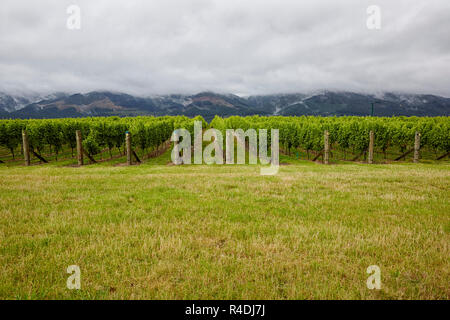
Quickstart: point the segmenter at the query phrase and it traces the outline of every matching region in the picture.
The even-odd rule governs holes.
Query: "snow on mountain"
[[[136,97],[128,94],[104,91],[98,91],[81,94],[71,94],[57,93],[44,96],[33,94],[27,94],[23,95],[0,93],[0,117],[7,118],[47,118],[120,115],[118,116],[152,115],[185,115],[191,117],[201,114],[206,120],[210,120],[216,115],[226,117],[234,115],[261,115],[266,116],[271,115],[294,116],[309,115],[332,116],[354,115],[363,116],[371,114],[371,106],[375,101],[374,110],[374,116],[392,116],[396,115],[417,116],[450,116],[450,99],[432,95],[385,93],[368,94],[349,92],[337,92],[324,90],[308,94],[299,93],[246,96],[240,96],[232,94],[219,94],[211,92],[204,92],[193,95],[174,94],[143,97]]]
[[[47,99],[51,96],[44,96],[37,94],[33,93],[19,94],[8,94],[0,91],[0,111],[13,112],[21,109],[30,104],[44,99]]]

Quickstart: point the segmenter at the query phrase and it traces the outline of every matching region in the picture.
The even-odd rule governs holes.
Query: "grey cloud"
[[[362,91],[366,92],[397,91],[440,94],[450,97],[450,22],[450,2],[446,0],[340,0],[299,1],[295,0],[126,0],[102,0],[42,1],[4,0],[0,6],[0,91],[13,91],[28,90],[46,93],[57,91],[75,92],[97,90],[111,90],[143,95],[171,93],[193,93],[205,90],[246,94],[260,94],[284,92],[304,92],[322,89]],[[382,29],[377,32],[366,29],[366,8],[373,3],[382,8]],[[70,31],[66,27],[66,8],[71,4],[79,5],[82,12],[81,30]]]

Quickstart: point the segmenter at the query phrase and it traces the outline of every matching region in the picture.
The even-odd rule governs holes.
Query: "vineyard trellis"
[[[122,118],[116,117],[103,117],[72,119],[73,118],[60,119],[0,120],[0,145],[10,151],[13,160],[17,158],[16,149],[25,141],[29,144],[25,149],[22,144],[21,151],[26,156],[24,150],[28,150],[42,162],[48,162],[43,155],[45,149],[54,154],[57,161],[60,150],[65,146],[71,149],[71,154],[74,158],[74,150],[77,146],[77,131],[81,139],[82,149],[93,162],[93,157],[106,149],[109,153],[110,158],[112,158],[112,149],[116,149],[120,155],[125,155],[125,133],[129,132],[133,137],[132,142],[133,151],[136,147],[144,154],[156,149],[169,139],[175,127],[193,127],[194,120],[201,120],[206,123],[201,116],[193,119],[182,116],[171,116],[157,117],[143,116]]]
[[[323,117],[307,116],[293,117],[273,116],[269,117],[255,116],[242,117],[234,116],[227,118],[216,117],[211,121],[211,126],[220,130],[224,133],[226,129],[234,129],[241,128],[245,130],[249,128],[260,129],[279,129],[280,135],[280,145],[289,156],[292,150],[302,150],[306,153],[308,160],[312,154],[315,160],[324,153],[325,145],[324,132],[328,131],[328,141],[331,148],[342,151],[344,155],[342,160],[346,160],[349,152],[355,156],[352,160],[356,160],[368,152],[372,131],[373,139],[373,148],[383,154],[386,160],[388,151],[393,148],[398,150],[402,155],[406,152],[413,151],[417,140],[416,134],[420,133],[420,148],[428,147],[435,155],[435,159],[440,159],[439,154],[449,155],[450,149],[450,117],[363,117],[350,116],[342,117]]]
[[[403,159],[414,151],[414,162],[418,161],[420,149],[427,148],[436,160],[444,158],[450,154],[450,117],[357,117],[353,116],[343,117],[316,117],[312,116],[290,117],[274,116],[270,117],[256,116],[232,116],[226,119],[216,116],[208,126],[221,130],[225,134],[225,129],[269,129],[268,139],[270,144],[270,129],[280,129],[280,145],[285,153],[289,155],[293,152],[303,152],[307,159],[314,160],[321,156],[328,162],[328,156],[338,152],[343,155],[341,160],[356,160],[362,157],[369,158],[368,162],[373,162],[373,152],[382,154],[386,160],[393,150],[397,151],[394,159]],[[132,137],[131,142],[133,150],[140,150],[142,155],[157,149],[169,139],[174,129],[187,128],[193,136],[194,120],[201,120],[205,129],[208,125],[202,117],[190,118],[183,116],[169,116],[159,117],[143,116],[122,118],[118,117],[73,118],[59,119],[0,120],[0,146],[8,150],[13,160],[17,158],[17,151],[22,152],[23,158],[27,156],[24,152],[22,131],[26,134],[31,154],[43,162],[47,161],[43,154],[45,149],[57,159],[63,148],[69,148],[73,158],[77,143],[76,132],[80,131],[82,147],[90,158],[106,150],[112,159],[112,151],[116,150],[120,156],[125,155],[125,132],[129,132]],[[329,147],[325,156],[325,148]],[[324,132],[328,133],[325,139]],[[348,159],[349,154],[352,158]]]

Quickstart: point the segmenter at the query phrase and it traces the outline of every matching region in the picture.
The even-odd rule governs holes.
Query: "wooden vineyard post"
[[[77,151],[77,155],[78,165],[81,166],[83,165],[83,156],[82,137],[81,132],[80,130],[76,130],[76,139]]]
[[[414,163],[418,163],[419,161],[420,153],[420,138],[421,136],[419,132],[416,132],[415,135],[414,153]]]
[[[437,158],[436,159],[436,160],[440,160],[446,158],[444,157],[450,156],[450,152],[445,153],[447,154],[442,155]]]
[[[30,166],[30,155],[28,137],[27,132],[24,130],[22,130],[22,131],[23,149],[25,165],[28,166]]]
[[[129,132],[126,132],[126,145],[127,161],[127,165],[131,165],[132,163],[132,159],[131,142],[131,136]]]
[[[326,131],[324,133],[324,164],[329,164],[329,133],[330,132]]]
[[[370,131],[369,152],[368,157],[368,162],[369,164],[373,164],[374,146],[374,132],[372,131]]]

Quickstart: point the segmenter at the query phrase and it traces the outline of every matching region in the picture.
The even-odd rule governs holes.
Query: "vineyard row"
[[[169,139],[174,129],[183,128],[188,129],[193,135],[194,121],[201,120],[204,128],[211,127],[224,132],[228,129],[252,129],[279,129],[280,144],[286,153],[302,151],[313,155],[314,160],[321,156],[326,158],[325,151],[337,151],[348,152],[361,156],[373,152],[381,152],[386,156],[392,148],[399,151],[401,160],[408,154],[425,147],[435,153],[437,158],[448,156],[450,149],[450,117],[395,117],[391,118],[363,117],[267,117],[254,116],[244,117],[235,116],[227,118],[215,117],[209,125],[200,116],[193,119],[182,116],[167,116],[165,117],[134,117],[124,118],[114,117],[71,119],[19,120],[0,120],[0,146],[8,149],[14,159],[19,145],[22,150],[30,150],[35,157],[43,161],[42,152],[46,147],[57,156],[64,146],[70,148],[73,152],[77,145],[77,130],[79,144],[90,159],[106,148],[110,152],[115,148],[120,154],[125,153],[126,132],[131,137],[130,148],[137,148],[144,153],[154,150]],[[22,132],[26,135],[27,146],[23,147],[24,139]]]

